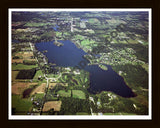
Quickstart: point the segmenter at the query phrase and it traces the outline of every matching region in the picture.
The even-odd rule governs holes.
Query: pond
[[[109,91],[114,92],[114,93],[123,97],[134,97],[135,95],[132,91],[126,84],[121,76],[120,76],[114,71],[110,65],[107,65],[108,69],[107,71],[103,70],[97,65],[86,65],[89,63],[83,56],[87,54],[83,50],[76,47],[75,44],[68,40],[62,41],[64,40],[60,40],[58,41],[64,44],[62,47],[55,46],[53,43],[53,41],[49,42],[46,42],[36,43],[36,45],[35,45],[38,50],[42,52],[42,51],[47,50],[48,52],[42,54],[45,54],[48,59],[49,63],[56,63],[57,66],[67,67],[71,66],[72,67],[78,66],[80,62],[85,62],[85,66],[82,68],[90,73],[90,86],[88,89],[89,92],[93,94],[99,93],[102,91]]]

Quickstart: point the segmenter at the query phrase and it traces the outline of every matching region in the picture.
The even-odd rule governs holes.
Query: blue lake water
[[[83,51],[83,50],[76,47],[75,44],[68,40],[64,41],[60,41],[60,40],[58,41],[63,43],[64,45],[61,47],[55,46],[53,43],[53,41],[49,42],[46,42],[36,43],[35,47],[41,52],[45,50],[49,51],[46,53],[44,53],[48,59],[49,63],[56,63],[57,66],[61,66],[66,67],[70,66],[72,67],[79,66],[80,63],[84,64],[83,69],[89,72],[90,74],[90,88],[88,88],[88,91],[93,94],[100,93],[98,92],[105,91],[109,91],[114,92],[114,93],[123,97],[134,97],[135,95],[132,91],[125,83],[122,77],[118,75],[115,71],[113,71],[110,65],[107,65],[108,69],[107,71],[103,70],[96,65],[92,65],[88,66],[87,64],[88,62],[84,57],[83,59],[83,55],[88,54]]]

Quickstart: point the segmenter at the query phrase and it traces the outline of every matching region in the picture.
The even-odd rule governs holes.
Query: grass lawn
[[[28,110],[29,112],[29,110],[32,106],[32,102],[29,97],[29,99],[23,99],[18,95],[12,95],[12,108],[15,108],[15,114],[18,113],[26,113]]]
[[[17,65],[13,64],[12,65],[12,70],[19,70],[30,69],[38,67],[38,64],[34,65],[30,65],[18,64]]]
[[[33,79],[38,79],[39,76],[43,76],[42,70],[38,70],[37,72],[36,70],[36,73]]]
[[[57,92],[60,96],[65,97],[70,97],[71,95],[71,90],[68,90],[67,92],[63,90],[61,90]]]
[[[73,93],[73,97],[76,98],[82,99],[86,99],[85,94],[83,91],[79,90],[74,90],[72,91]]]

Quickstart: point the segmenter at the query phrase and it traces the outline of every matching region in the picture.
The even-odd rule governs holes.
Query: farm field
[[[37,78],[41,76],[42,78],[43,75],[42,70],[39,70],[37,71],[36,72],[33,79],[39,79]]]
[[[46,83],[43,83],[37,87],[32,91],[30,95],[33,95],[39,93],[45,93]]]
[[[19,72],[20,71],[12,71],[12,81],[15,81],[17,76]]]
[[[24,59],[29,59],[34,56],[33,53],[34,52],[19,52],[15,54],[15,56],[22,57]]]
[[[61,90],[57,92],[60,96],[65,97],[70,97],[71,95],[71,90],[68,90],[67,92],[63,90]]]
[[[62,102],[60,101],[50,101],[45,103],[43,108],[43,112],[49,111],[50,109],[54,109],[54,111],[60,111],[61,106]]]
[[[32,101],[29,99],[22,99],[21,96],[17,95],[12,95],[12,113],[18,115],[26,115],[28,111],[30,111],[32,107]]]
[[[16,78],[17,79],[33,79],[34,76],[36,72],[36,69],[30,69],[26,70],[20,70]]]
[[[68,86],[68,83],[49,83],[49,89],[53,89],[54,88],[58,85],[65,86],[63,87]]]
[[[27,83],[19,82],[15,82],[17,83],[13,83],[12,86],[12,94],[22,95],[22,94],[24,91],[25,90],[31,86],[32,85],[36,85],[39,83]]]
[[[72,90],[73,96],[73,98],[86,99],[85,97],[85,93],[83,91],[79,90]],[[59,90],[61,91],[58,91],[58,94],[63,97],[70,97],[71,95],[71,90],[68,90],[67,92],[63,90]]]
[[[38,64],[34,65],[30,65],[18,64],[17,65],[13,64],[12,65],[12,70],[23,70],[28,69],[37,68],[38,66]]]
[[[23,63],[23,59],[12,59],[12,63]]]
[[[31,96],[35,97],[34,98],[34,100],[43,99],[44,97],[44,93],[37,93]]]

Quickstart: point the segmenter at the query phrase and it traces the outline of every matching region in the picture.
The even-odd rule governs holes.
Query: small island
[[[107,71],[108,69],[108,67],[104,65],[100,64],[99,63],[99,67],[102,69]]]
[[[48,51],[49,50],[44,50],[43,53],[47,53]]]

